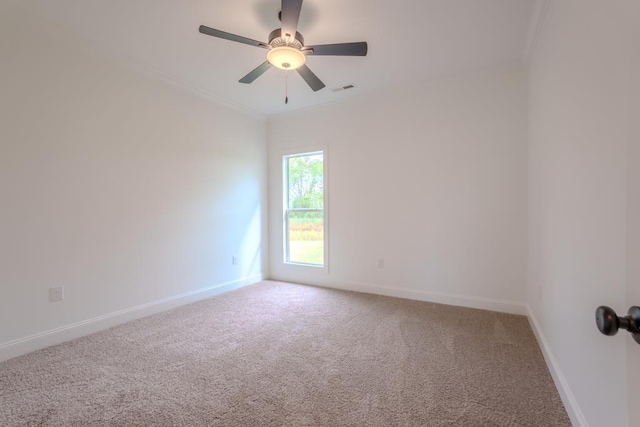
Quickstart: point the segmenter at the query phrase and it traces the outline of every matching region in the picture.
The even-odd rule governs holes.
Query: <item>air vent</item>
[[[331,91],[336,92],[340,92],[346,90],[353,89],[354,87],[354,85],[352,84],[344,86],[336,88],[335,88]]]

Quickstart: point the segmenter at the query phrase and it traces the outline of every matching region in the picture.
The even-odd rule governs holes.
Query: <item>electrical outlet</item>
[[[55,287],[49,288],[49,301],[52,302],[62,301],[64,298],[64,294],[62,285],[58,287]]]
[[[232,263],[233,265],[237,265],[238,263],[238,257],[239,256],[236,255],[232,256]]]
[[[384,260],[383,258],[379,258],[378,261],[378,269],[384,269]]]

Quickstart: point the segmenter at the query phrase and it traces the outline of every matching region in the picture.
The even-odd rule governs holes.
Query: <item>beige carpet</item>
[[[262,283],[0,363],[0,425],[89,426],[93,425],[226,426],[571,426],[525,317],[384,297],[273,282]]]

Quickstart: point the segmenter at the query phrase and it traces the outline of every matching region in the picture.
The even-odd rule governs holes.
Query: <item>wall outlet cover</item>
[[[62,301],[64,298],[64,294],[62,285],[58,287],[53,287],[49,288],[49,301],[52,302]]]

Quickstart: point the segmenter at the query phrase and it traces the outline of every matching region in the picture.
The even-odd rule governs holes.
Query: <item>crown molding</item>
[[[266,121],[268,117],[264,114],[239,103],[230,100],[214,93],[206,89],[170,74],[135,58],[115,50],[113,51],[129,68],[141,73],[151,78],[155,78],[178,88],[189,92],[212,103],[240,112],[259,120]]]
[[[156,67],[113,47],[81,34],[28,8],[23,4],[16,0],[8,0],[8,4],[13,6],[47,24],[62,31],[68,35],[76,38],[91,46],[94,49],[98,49],[110,58],[129,68],[150,78],[156,79],[193,94],[214,104],[228,108],[245,114],[259,120],[266,121],[267,116],[261,112],[221,96],[209,90],[177,77]]]
[[[536,47],[545,22],[551,0],[534,0],[532,7],[532,11],[531,18],[523,52],[522,59],[523,64],[529,65],[535,53]]]

